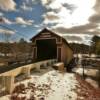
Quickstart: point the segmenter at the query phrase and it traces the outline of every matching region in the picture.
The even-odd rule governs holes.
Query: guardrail
[[[32,69],[37,68],[35,69],[40,71],[40,67],[44,65],[46,66],[50,65],[49,66],[57,62],[57,59],[49,59],[51,60],[47,60],[38,62],[31,64],[25,65],[14,69],[0,74],[0,77],[2,81],[0,84],[0,86],[1,84],[3,88],[4,86],[6,90],[5,91],[9,92],[7,93],[12,93],[13,90],[15,86],[15,77],[19,75],[20,74],[25,74],[26,78],[27,77],[29,76]]]

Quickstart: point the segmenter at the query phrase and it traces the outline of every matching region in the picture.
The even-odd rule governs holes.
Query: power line
[[[9,30],[15,31],[15,30],[6,26],[0,24],[0,26],[5,28]],[[27,38],[27,36],[19,32],[18,31],[16,35],[19,35],[24,37]]]

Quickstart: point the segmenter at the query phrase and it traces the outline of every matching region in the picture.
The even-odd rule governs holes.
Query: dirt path
[[[77,88],[77,92],[78,96],[77,100],[100,100],[100,89],[96,89],[88,83],[78,75],[76,75],[76,78],[79,83],[79,86]]]

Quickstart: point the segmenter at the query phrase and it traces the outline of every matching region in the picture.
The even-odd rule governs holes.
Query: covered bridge
[[[68,43],[64,38],[57,34],[53,32],[46,28],[44,29],[37,34],[33,37],[32,36],[31,42],[32,40],[33,54],[33,60],[34,62],[39,61],[50,59],[57,59],[59,63],[60,62],[64,62],[65,65],[68,65],[71,60],[72,60],[73,56],[73,52]]]

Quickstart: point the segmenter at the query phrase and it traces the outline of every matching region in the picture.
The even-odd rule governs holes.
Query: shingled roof
[[[65,38],[58,34],[52,31],[47,28],[42,29],[39,33],[38,33],[30,39],[31,41],[37,37],[42,33],[45,32],[49,32],[53,34],[58,37],[62,38],[63,42],[65,43],[72,49]]]

